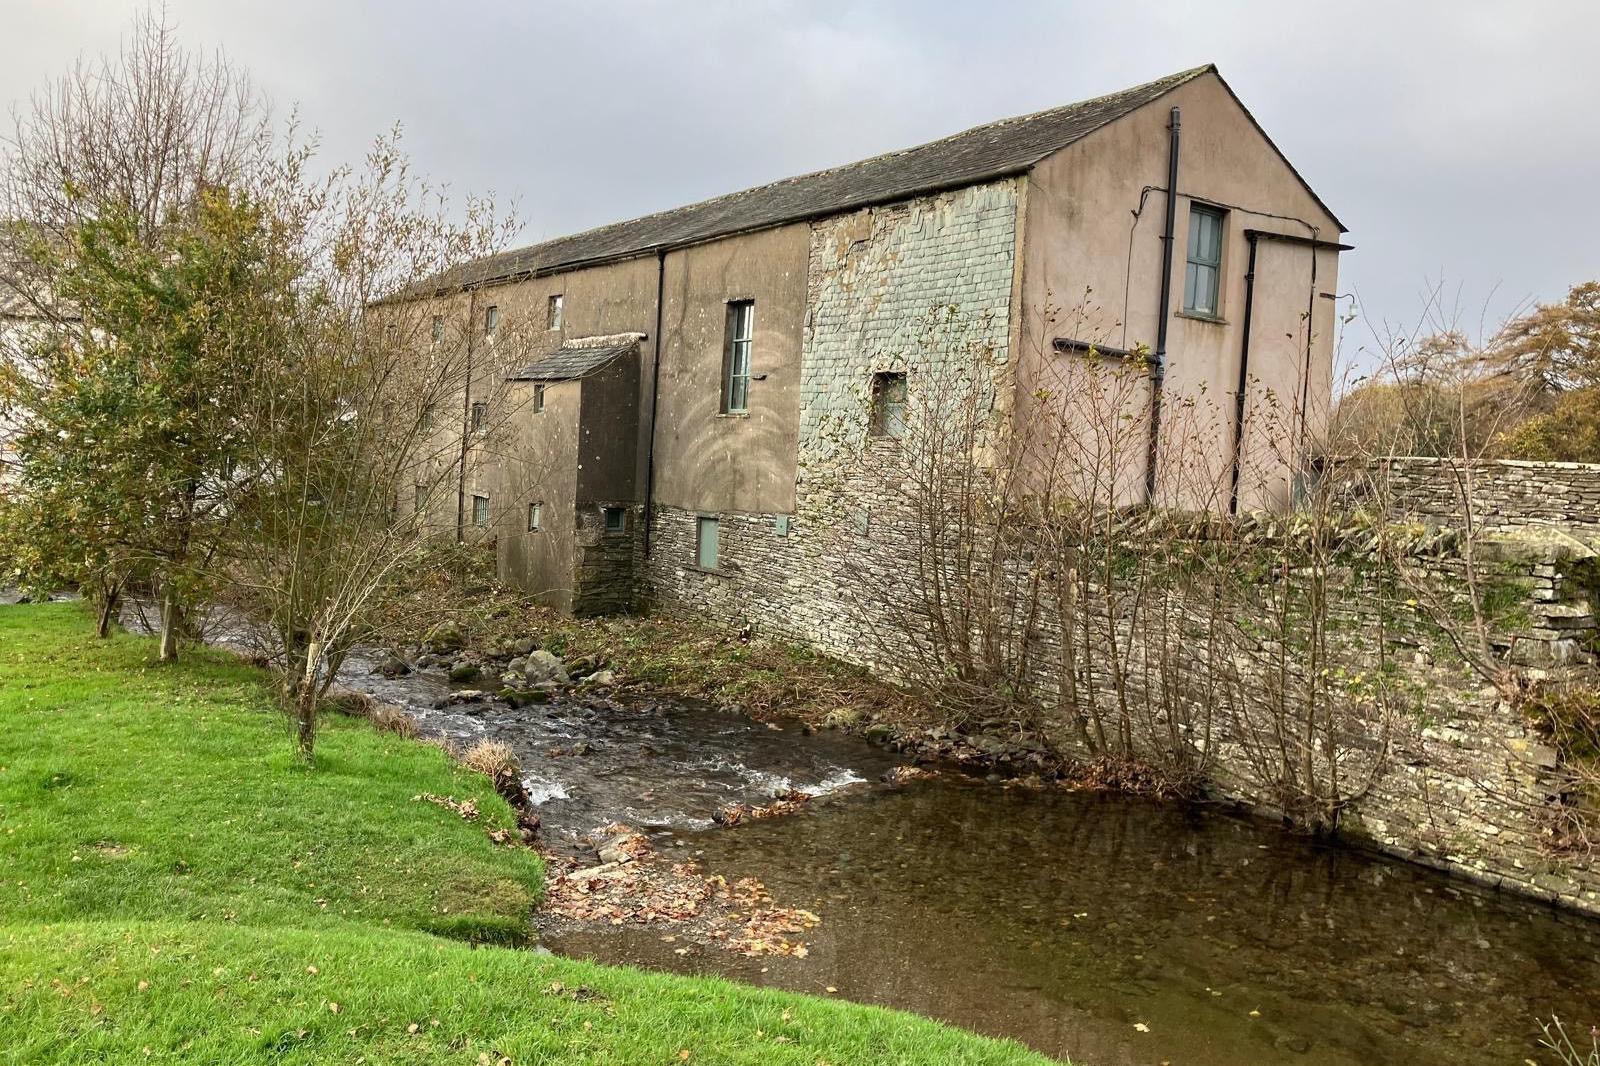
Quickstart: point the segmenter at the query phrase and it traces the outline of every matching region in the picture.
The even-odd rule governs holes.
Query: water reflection
[[[650,931],[586,931],[550,941],[557,951],[820,991],[831,984],[844,996],[918,1011],[1099,1066],[1121,1063],[1506,1064],[1536,1057],[1536,1014],[1600,1022],[1600,924],[1454,883],[1428,871],[1315,844],[1251,822],[1127,798],[1000,790],[951,782],[930,782],[839,799],[791,818],[686,839],[719,872],[762,877],[777,896],[823,914],[808,960],[677,956]]]

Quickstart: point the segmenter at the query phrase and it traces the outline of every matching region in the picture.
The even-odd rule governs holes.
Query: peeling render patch
[[[1003,357],[1008,345],[1019,183],[1010,179],[824,220],[812,226],[800,388],[799,463],[803,488],[807,469],[827,459],[836,440],[866,433],[864,399],[873,371],[910,370],[914,389],[916,372],[933,370],[940,353],[920,344],[931,312],[949,307],[968,334],[966,340],[987,342]]]

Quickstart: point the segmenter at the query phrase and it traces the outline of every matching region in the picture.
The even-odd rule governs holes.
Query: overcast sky
[[[835,2],[831,0],[594,0],[467,2],[299,0],[169,0],[168,10],[186,44],[222,48],[250,69],[281,110],[297,103],[333,158],[355,158],[375,134],[399,120],[420,169],[462,191],[491,191],[516,200],[527,243],[939,137],[981,122],[1074,101],[1212,61],[1350,231],[1339,288],[1359,295],[1365,316],[1395,324],[1415,322],[1428,289],[1442,284],[1470,323],[1564,295],[1568,285],[1600,274],[1600,0],[1349,0],[1333,5],[1281,0],[1183,0]],[[113,49],[138,4],[125,0],[0,0],[0,100],[19,101],[83,53]],[[1367,333],[1355,326],[1345,340],[1346,358],[1357,358]]]

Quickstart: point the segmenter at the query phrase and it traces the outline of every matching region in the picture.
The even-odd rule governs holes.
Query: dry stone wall
[[[1428,519],[1459,527],[1465,520],[1464,499],[1473,500],[1473,516],[1482,528],[1493,530],[1522,529],[1541,526],[1584,533],[1600,533],[1600,465],[1559,462],[1480,460],[1468,463],[1457,460],[1428,457],[1398,457],[1369,462],[1335,463],[1330,474],[1340,480],[1351,502],[1374,502],[1397,515]]]

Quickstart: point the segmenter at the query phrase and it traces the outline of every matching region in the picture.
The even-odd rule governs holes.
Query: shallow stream
[[[1555,1061],[1537,1048],[1537,1017],[1559,1014],[1579,1033],[1600,1022],[1600,923],[1466,885],[1421,868],[1315,842],[1245,819],[1142,799],[990,786],[951,775],[892,787],[878,782],[895,757],[849,736],[772,728],[733,713],[703,707],[574,696],[514,711],[500,704],[435,709],[449,685],[425,674],[385,680],[360,658],[346,669],[345,683],[411,709],[428,733],[506,741],[517,751],[551,843],[577,850],[582,834],[605,821],[626,821],[729,878],[756,876],[780,902],[820,914],[806,958],[751,958],[663,939],[660,926],[558,927],[544,942],[559,953],[681,972],[704,973],[908,1009],[1094,1066],[1129,1064],[1516,1064]],[[758,803],[789,787],[823,797],[784,817],[717,829],[711,813],[732,802]]]

